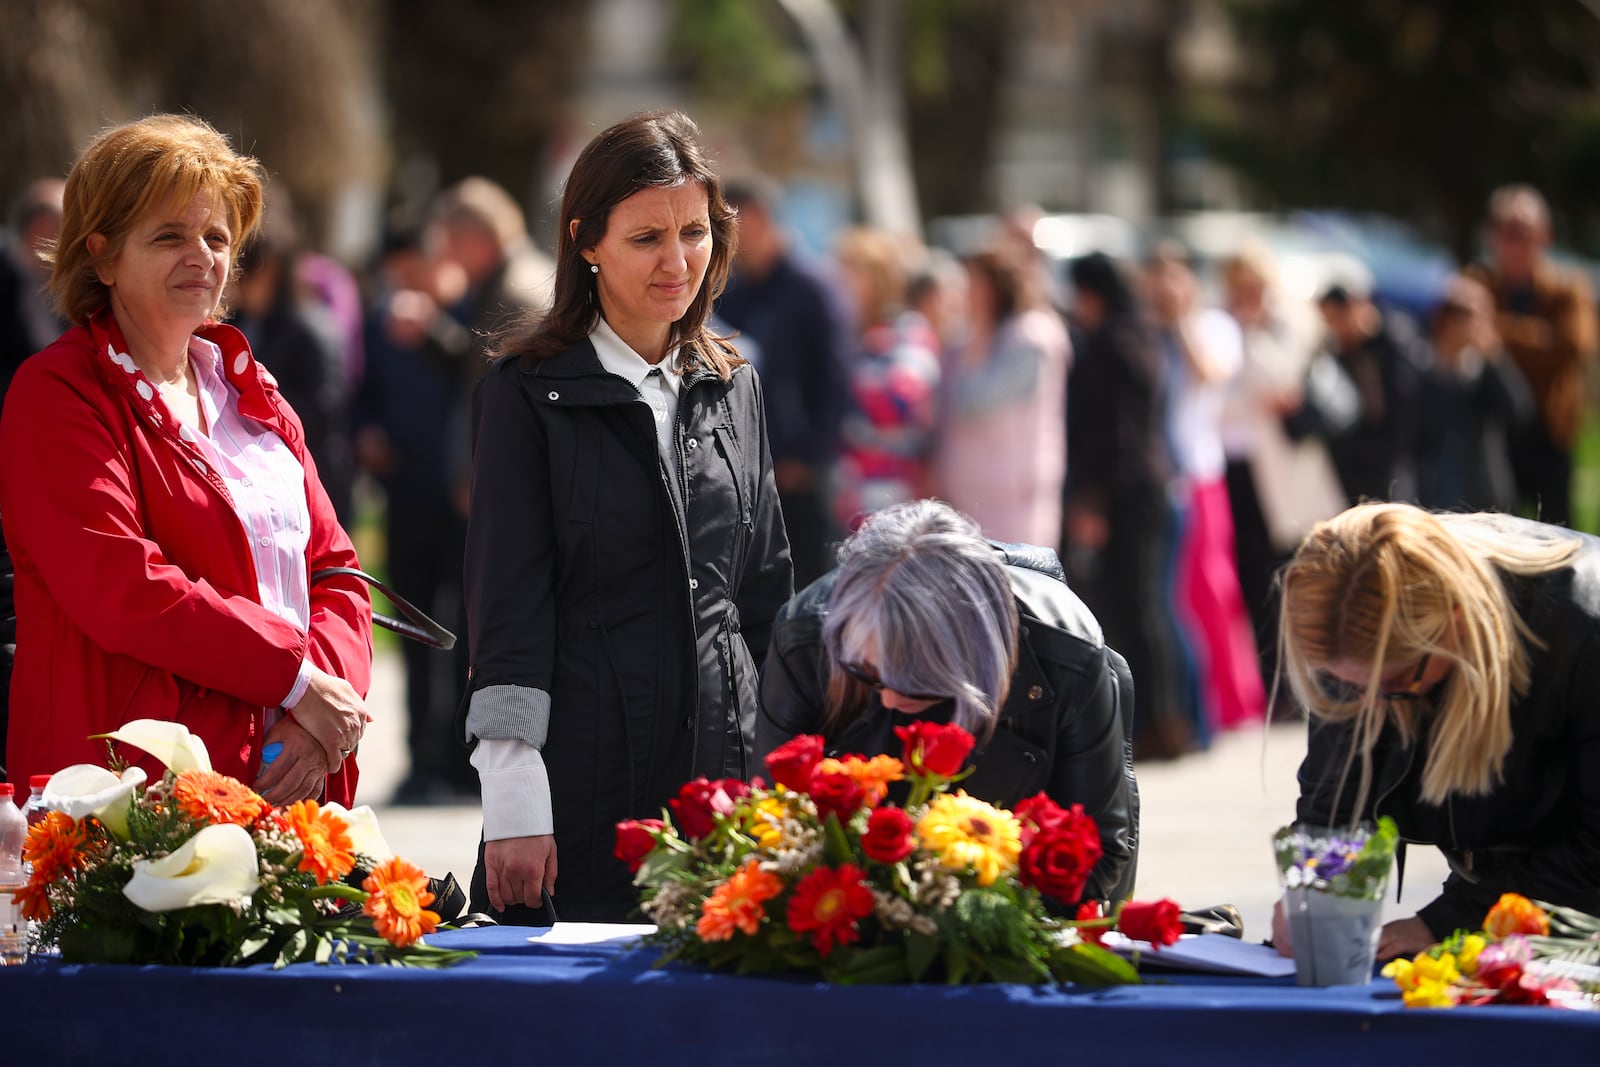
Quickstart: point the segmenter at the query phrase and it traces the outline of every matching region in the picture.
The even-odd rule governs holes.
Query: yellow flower
[[[1393,980],[1398,988],[1405,992],[1415,989],[1417,983],[1413,961],[1400,958],[1396,958],[1387,964],[1381,971],[1382,976]]]
[[[781,847],[783,840],[783,824],[789,813],[789,809],[782,799],[775,796],[769,796],[758,802],[750,816],[748,830],[760,848],[775,851]]]
[[[1463,937],[1460,950],[1457,955],[1457,965],[1462,974],[1469,976],[1476,974],[1479,953],[1487,946],[1487,939],[1478,934],[1469,934]]]
[[[1014,871],[1021,850],[1020,825],[1013,815],[958,791],[955,795],[942,794],[934,799],[916,826],[916,834],[922,846],[939,855],[942,866],[951,870],[973,869],[980,886],[992,885],[997,879]]]
[[[1429,979],[1421,981],[1411,990],[1402,993],[1402,1000],[1407,1007],[1453,1007],[1456,1002],[1455,990],[1449,983]]]
[[[1414,959],[1414,972],[1418,988],[1429,982],[1452,983],[1461,977],[1455,955],[1445,952],[1436,958],[1426,953],[1420,954]]]

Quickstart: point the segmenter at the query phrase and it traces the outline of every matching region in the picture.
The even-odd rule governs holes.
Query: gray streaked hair
[[[956,704],[953,721],[986,742],[1008,692],[1016,660],[1019,622],[1015,598],[1001,555],[981,534],[977,524],[948,505],[933,499],[895,505],[871,516],[840,550],[841,565],[822,632],[829,671],[827,727],[832,731],[865,713],[871,691],[838,666],[843,662],[859,662],[869,636],[876,636],[878,652],[874,665],[885,684],[897,692],[949,694]]]

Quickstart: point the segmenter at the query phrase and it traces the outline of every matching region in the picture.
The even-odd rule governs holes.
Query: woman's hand
[[[356,747],[371,717],[366,711],[363,699],[348,682],[314,667],[305,694],[292,711],[292,719],[312,736],[322,748],[328,768],[337,768]]]
[[[1293,953],[1292,944],[1283,901],[1281,897],[1274,905],[1271,923],[1273,946],[1281,957],[1291,957]]]
[[[268,731],[264,740],[266,744],[281,743],[283,747],[277,759],[265,768],[254,783],[255,790],[276,807],[320,796],[324,790],[326,777],[330,770],[322,747],[309,733],[286,715]]]
[[[1421,918],[1413,917],[1392,921],[1384,925],[1381,932],[1377,952],[1377,960],[1384,961],[1400,957],[1410,957],[1429,949],[1437,939]]]
[[[491,906],[499,912],[514,904],[537,908],[542,904],[541,890],[549,891],[553,897],[557,873],[556,847],[553,835],[539,835],[486,842],[484,860],[487,888]]]

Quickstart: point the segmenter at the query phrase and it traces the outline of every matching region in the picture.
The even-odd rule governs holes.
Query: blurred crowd
[[[1533,188],[1502,188],[1487,206],[1483,259],[1463,266],[1422,321],[1386,310],[1364,265],[1352,260],[1324,271],[1310,295],[1286,292],[1267,246],[1249,241],[1221,261],[1199,262],[1178,242],[1156,239],[1138,263],[1096,253],[1056,261],[1035,248],[1032,215],[1017,213],[981,248],[948,252],[865,227],[840,232],[827,256],[808,253],[785,225],[783,188],[756,174],[729,180],[728,197],[739,210],[740,250],[716,315],[760,372],[774,470],[800,588],[832,566],[831,547],[873,510],[933,495],[974,517],[991,539],[1057,547],[1068,576],[1136,677],[1136,757],[1168,759],[1205,746],[1216,732],[1270,716],[1275,672],[1273,575],[1312,524],[1359,500],[1404,499],[1430,508],[1516,511],[1570,524],[1573,448],[1584,409],[1584,366],[1595,354],[1595,309],[1586,279],[1549,261],[1550,212]],[[386,559],[365,561],[420,607],[460,634],[470,395],[501,330],[548,303],[553,264],[534,244],[515,197],[475,177],[440,192],[423,212],[391,222],[376,260],[359,273],[309,248],[281,191],[272,193],[265,233],[242,254],[230,312],[303,421],[320,475],[348,526],[364,486],[381,490]],[[423,803],[477,794],[477,775],[449,736],[466,679],[465,638],[452,656],[404,642],[412,769],[395,800]],[[64,328],[39,290],[48,272],[39,257],[59,225],[62,183],[40,180],[13,205],[0,264],[0,389],[23,357],[49,344]]]

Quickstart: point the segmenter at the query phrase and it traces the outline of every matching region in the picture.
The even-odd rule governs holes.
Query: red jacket
[[[371,662],[371,609],[363,584],[345,576],[312,586],[310,635],[261,606],[249,540],[223,482],[185,441],[158,396],[141,397],[138,379],[109,358],[128,349],[111,314],[103,312],[22,363],[9,389],[0,422],[0,514],[15,567],[17,646],[11,692],[6,771],[14,783],[76,763],[105,763],[106,743],[87,739],[138,717],[181,721],[206,742],[215,769],[250,784],[259,770],[265,710],[289,693],[304,658],[367,693]],[[311,528],[307,568],[358,565],[352,542],[340,526],[305,447],[302,426],[236,328],[208,324],[198,334],[219,345],[243,415],[279,433],[305,467]],[[358,774],[353,756],[327,779],[325,799],[350,804]],[[120,746],[119,756],[159,777],[163,766],[138,750]]]

